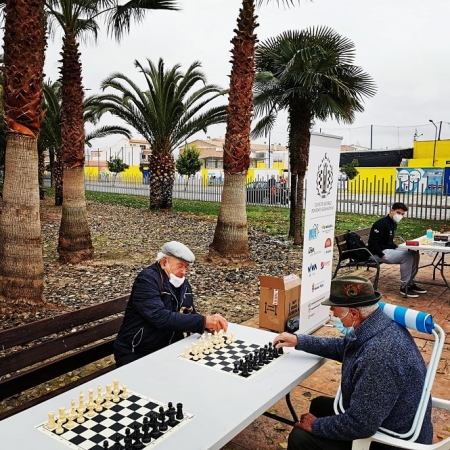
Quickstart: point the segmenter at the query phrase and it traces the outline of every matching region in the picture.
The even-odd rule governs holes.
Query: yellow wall
[[[362,168],[357,167],[358,172],[359,172],[355,179],[349,181],[348,188],[351,192],[378,193],[382,193],[391,194],[395,193],[396,183],[396,167],[389,168],[381,167]]]
[[[409,160],[409,167],[421,167],[419,168],[433,167],[433,152],[435,155],[435,162],[434,167],[446,167],[450,166],[450,140],[442,140],[436,141],[436,150],[434,153],[434,148],[435,140],[431,141],[415,141],[413,149],[413,160]]]

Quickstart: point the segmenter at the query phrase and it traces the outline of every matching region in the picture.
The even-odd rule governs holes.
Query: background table
[[[84,391],[86,398],[88,389],[96,389],[98,385],[112,384],[113,379],[118,379],[121,386],[126,385],[128,389],[163,403],[183,403],[184,411],[196,416],[180,428],[175,430],[166,439],[150,447],[159,450],[169,450],[181,449],[186,450],[219,449],[324,363],[322,358],[292,349],[286,349],[288,355],[279,359],[249,378],[245,379],[178,358],[184,351],[184,347],[197,341],[198,335],[193,335],[133,363],[115,370],[92,381],[0,422],[1,447],[7,449],[34,450],[62,450],[69,448],[34,428],[47,419],[48,411],[58,411],[59,407],[63,406],[70,410],[71,399],[78,400],[80,390]],[[238,339],[262,345],[272,341],[277,334],[230,323],[229,330]]]
[[[419,242],[419,246],[408,246],[404,242],[397,248],[407,250],[418,251],[423,250],[430,251],[435,253],[432,262],[419,267],[419,271],[423,268],[431,266],[433,267],[433,281],[429,280],[420,280],[419,283],[443,286],[450,290],[450,285],[444,273],[445,267],[450,266],[449,262],[445,262],[445,256],[450,253],[450,247],[446,247],[442,245],[433,245],[433,242],[425,236],[420,237],[413,240]],[[438,270],[444,283],[439,283],[435,282],[436,278],[436,272]]]

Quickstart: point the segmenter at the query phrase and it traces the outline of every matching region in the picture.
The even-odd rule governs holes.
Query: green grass
[[[285,208],[278,208],[247,205],[247,217],[249,226],[265,231],[273,235],[287,235],[289,227],[289,210]],[[216,221],[219,211],[220,203],[190,200],[173,199],[173,211],[185,215],[191,215]],[[148,209],[149,201],[148,197],[120,194],[86,191],[86,200],[95,202],[141,209]],[[430,224],[435,230],[439,230],[446,221],[431,221],[427,219],[413,219],[405,218],[400,222],[397,234],[406,239],[411,239],[425,234],[425,230]],[[336,213],[336,234],[340,234],[348,230],[353,230],[370,227],[379,216],[344,213]],[[52,195],[51,190],[47,189],[47,195]]]

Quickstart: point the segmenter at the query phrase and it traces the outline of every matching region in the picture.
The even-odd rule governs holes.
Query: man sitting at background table
[[[213,332],[222,330],[226,331],[228,326],[227,320],[219,314],[203,316],[195,310],[191,286],[185,277],[189,267],[195,260],[195,256],[188,247],[178,241],[172,241],[164,244],[157,256],[157,261],[139,273],[134,282],[121,327],[114,343],[114,354],[117,367],[127,364],[162,348],[183,338],[183,332],[190,332],[201,333],[205,330]]]
[[[397,249],[399,248],[394,242],[395,233],[397,229],[397,225],[404,216],[408,208],[404,203],[397,202],[392,205],[390,213],[386,216],[376,221],[372,226],[368,241],[368,248],[375,258],[379,263],[394,264],[400,264],[400,293],[406,297],[418,297],[418,294],[426,294],[426,290],[414,283],[414,278],[418,272],[420,257],[419,251]]]
[[[290,433],[288,440],[288,450],[351,450],[353,440],[370,437],[381,427],[400,433],[405,433],[410,429],[419,403],[426,374],[426,366],[421,354],[408,330],[385,315],[378,305],[381,294],[375,291],[370,281],[358,276],[344,276],[332,280],[329,299],[321,303],[330,306],[337,326],[345,337],[332,338],[290,334],[285,332],[277,336],[272,343],[276,347],[291,347],[327,358],[342,362],[342,374],[341,387],[344,412],[335,416],[333,405],[334,399],[327,397],[316,397],[311,401],[309,413],[303,414]],[[431,418],[431,402],[430,398],[417,443],[431,444],[433,433]],[[370,450],[378,450],[395,448],[372,442]]]

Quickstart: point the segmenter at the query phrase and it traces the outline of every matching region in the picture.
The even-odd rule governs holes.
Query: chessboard
[[[288,354],[283,352],[282,348],[278,349],[274,348],[271,342],[262,346],[257,344],[243,341],[235,338],[233,334],[227,335],[222,332],[213,334],[209,333],[205,333],[199,338],[198,342],[186,347],[183,355],[179,355],[179,358],[189,361],[245,379],[252,377],[258,373],[263,369]]]
[[[60,442],[70,448],[78,450],[122,450],[151,448],[173,433],[194,416],[183,411],[183,403],[177,403],[175,407],[171,402],[165,404],[128,390],[125,385],[120,389],[115,379],[113,391],[111,385],[106,385],[106,395],[100,385],[97,390],[97,396],[94,400],[93,390],[89,389],[89,400],[85,404],[83,391],[80,395],[79,404],[72,400],[71,410],[67,410],[63,407],[59,408],[58,416],[53,412],[49,413],[47,421],[38,425],[37,429]]]

